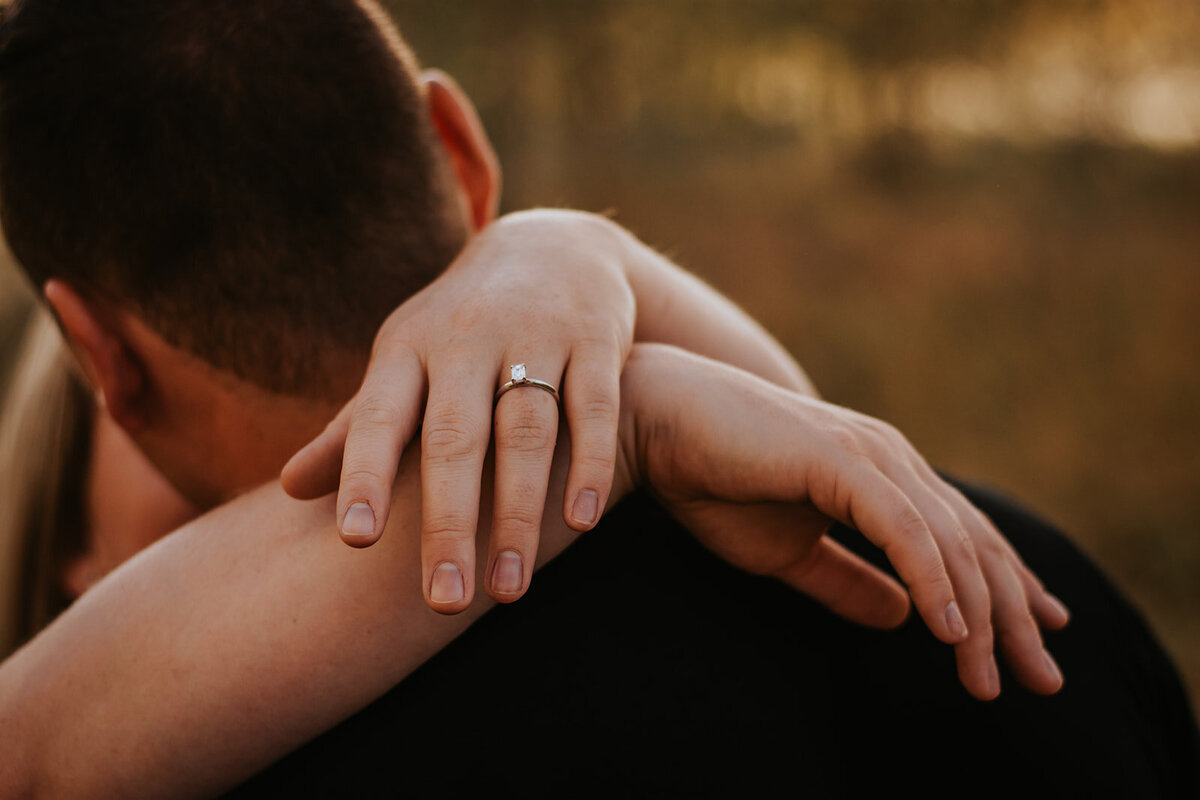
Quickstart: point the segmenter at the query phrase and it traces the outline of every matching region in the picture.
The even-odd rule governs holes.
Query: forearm
[[[468,612],[444,617],[428,609],[420,593],[418,457],[414,447],[403,459],[388,531],[373,548],[358,551],[342,544],[333,525],[332,497],[304,504],[287,498],[277,486],[263,488],[227,504],[159,542],[102,581],[29,645],[0,668],[0,796],[208,796],[238,782],[381,695],[453,639],[491,605],[482,591]],[[553,506],[544,515],[539,564],[563,549],[573,536]],[[478,546],[487,553],[488,502],[481,509]],[[561,492],[565,459],[557,459],[552,484]]]

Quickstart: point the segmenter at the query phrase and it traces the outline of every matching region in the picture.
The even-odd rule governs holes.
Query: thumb
[[[775,576],[814,599],[839,616],[868,627],[886,629],[898,627],[907,617],[910,607],[909,595],[897,581],[828,537],[823,537],[807,557],[775,572]]]
[[[875,628],[893,628],[902,623],[909,612],[909,597],[905,589],[894,579],[825,535],[832,521],[808,504],[794,503],[730,504],[712,501],[666,502],[670,511],[706,547],[733,565],[753,573],[775,577],[814,599],[834,613],[856,623]]]
[[[302,500],[310,500],[332,493],[338,489],[345,441],[349,427],[354,400],[351,399],[321,433],[294,455],[283,468],[280,477],[282,487],[291,497]]]

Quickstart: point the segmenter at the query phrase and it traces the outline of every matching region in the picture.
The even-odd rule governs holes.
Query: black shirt
[[[286,757],[232,793],[236,797],[315,796],[381,797],[494,795],[555,796],[744,796],[760,790],[796,797],[854,797],[915,791],[920,796],[1200,797],[1200,738],[1179,677],[1139,614],[1071,543],[1048,525],[994,494],[963,487],[970,499],[989,515],[1035,572],[1074,613],[1069,627],[1045,637],[1066,678],[1057,696],[1038,697],[1020,687],[1001,664],[1002,695],[990,704],[972,699],[959,683],[952,648],[937,642],[914,613],[897,631],[874,631],[843,621],[786,585],[739,572],[705,550],[646,495],[634,495],[539,573],[522,601],[497,607],[398,686],[363,711]],[[830,535],[890,571],[881,553],[855,532],[837,525]]]

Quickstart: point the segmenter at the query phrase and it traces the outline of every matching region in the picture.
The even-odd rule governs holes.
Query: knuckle
[[[589,302],[588,306],[574,315],[586,324],[582,328],[586,333],[577,337],[571,345],[571,358],[587,366],[578,373],[583,379],[591,379],[598,383],[599,376],[607,374],[607,367],[618,358],[623,349],[620,326],[615,326],[611,309]]]
[[[928,528],[924,519],[914,507],[909,504],[903,507],[898,513],[897,522],[898,527],[905,539],[913,539],[925,536],[928,532]]]
[[[353,424],[357,427],[380,427],[394,424],[394,421],[402,415],[403,411],[401,403],[392,395],[385,393],[374,393],[360,399],[355,406],[353,417]]]
[[[844,424],[827,428],[826,434],[835,448],[850,454],[861,454],[862,450],[860,437],[857,431]]]
[[[355,473],[381,473],[388,462],[399,461],[399,447],[393,438],[380,436],[369,436],[360,431],[359,435],[347,439],[342,458],[342,477]]]
[[[343,470],[340,482],[343,491],[347,491],[351,494],[363,493],[367,490],[373,489],[384,481],[384,477],[376,470],[365,466],[356,466]]]
[[[1036,623],[1031,613],[1026,610],[1022,613],[1015,614],[1013,618],[1006,621],[1004,625],[1000,627],[998,637],[1000,646],[1004,649],[1018,650],[1028,648],[1041,648],[1041,641],[1037,631]]]
[[[945,567],[940,558],[932,558],[923,563],[920,571],[922,579],[929,585],[942,593],[953,595],[953,586],[946,572]]]
[[[972,538],[956,516],[952,515],[950,519],[950,526],[951,534],[947,543],[951,550],[956,556],[966,559],[972,563],[977,562],[977,556]]]
[[[982,536],[973,545],[979,558],[991,562],[1006,562],[1008,554],[1002,543],[993,536]]]
[[[394,361],[416,354],[416,348],[403,321],[390,316],[382,326],[373,344],[372,357],[373,363],[379,359],[385,359],[389,361]]]
[[[908,439],[903,432],[894,426],[886,422],[881,424],[880,433],[889,443],[898,448],[908,450],[912,449]]]
[[[862,420],[864,425],[878,434],[886,436],[890,434],[894,429],[890,424],[883,420],[873,417],[866,417]]]
[[[860,421],[863,427],[874,436],[890,444],[897,444],[907,441],[902,433],[893,425],[883,420],[872,417],[864,417]]]
[[[505,509],[494,514],[493,521],[499,529],[509,531],[527,531],[539,528],[541,523],[541,508],[514,507]]]
[[[615,425],[619,410],[617,397],[601,391],[584,389],[584,396],[571,400],[570,413],[574,419],[584,423],[602,423]]]
[[[601,475],[611,475],[615,467],[615,448],[610,448],[603,452],[592,450],[585,451],[579,450],[574,451],[573,459],[578,467],[588,474]]]
[[[951,508],[950,512],[953,520],[955,521],[955,528],[957,537],[963,544],[963,546],[974,550],[974,542],[975,538],[973,533],[972,520]]]
[[[615,323],[610,309],[590,302],[583,313],[586,317],[590,334],[579,337],[572,346],[572,355],[584,355],[594,364],[601,365],[618,358],[624,349],[623,340],[623,326]]]
[[[487,440],[480,426],[459,413],[451,412],[432,415],[425,420],[422,432],[423,448],[444,458],[458,460],[473,456],[485,446]]]
[[[497,446],[518,452],[540,452],[554,448],[557,436],[557,426],[550,421],[542,411],[530,405],[524,404],[508,408],[497,425]]]
[[[428,521],[424,527],[424,535],[428,538],[455,543],[471,541],[474,536],[474,523],[464,515],[450,513],[439,515]]]

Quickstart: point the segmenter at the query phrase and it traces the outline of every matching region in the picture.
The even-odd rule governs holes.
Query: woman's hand
[[[993,651],[993,629],[1018,681],[1035,692],[1050,694],[1062,687],[1062,675],[1043,646],[1037,623],[1054,630],[1068,623],[1067,609],[1048,593],[994,526],[953,487],[941,480],[896,429],[873,418],[781,389],[739,370],[669,347],[638,344],[627,363],[623,379],[621,469],[632,481],[650,485],[692,534],[728,562],[753,572],[778,577],[844,616],[869,626],[888,627],[901,623],[909,607],[904,591],[888,576],[823,535],[834,519],[857,529],[887,553],[930,631],[939,639],[955,646],[960,680],[976,698],[991,699],[1001,691]]]
[[[524,385],[493,401],[497,388],[509,379],[509,365],[525,364],[529,376],[559,388],[573,444],[563,506],[565,522],[580,532],[596,524],[611,491],[616,450],[621,368],[632,345],[636,308],[622,260],[623,246],[605,220],[577,212],[542,210],[505,216],[481,232],[444,274],[391,315],[376,338],[368,371],[360,389],[320,436],[293,457],[280,476],[287,493],[305,500],[338,490],[337,517],[343,541],[359,548],[375,543],[387,522],[393,483],[401,453],[421,427],[422,531],[423,592],[432,609],[453,614],[470,605],[475,583],[475,538],[484,458],[495,428],[496,458],[493,525],[485,577],[488,595],[503,603],[522,596],[532,575],[558,424],[559,405],[550,393]]]

